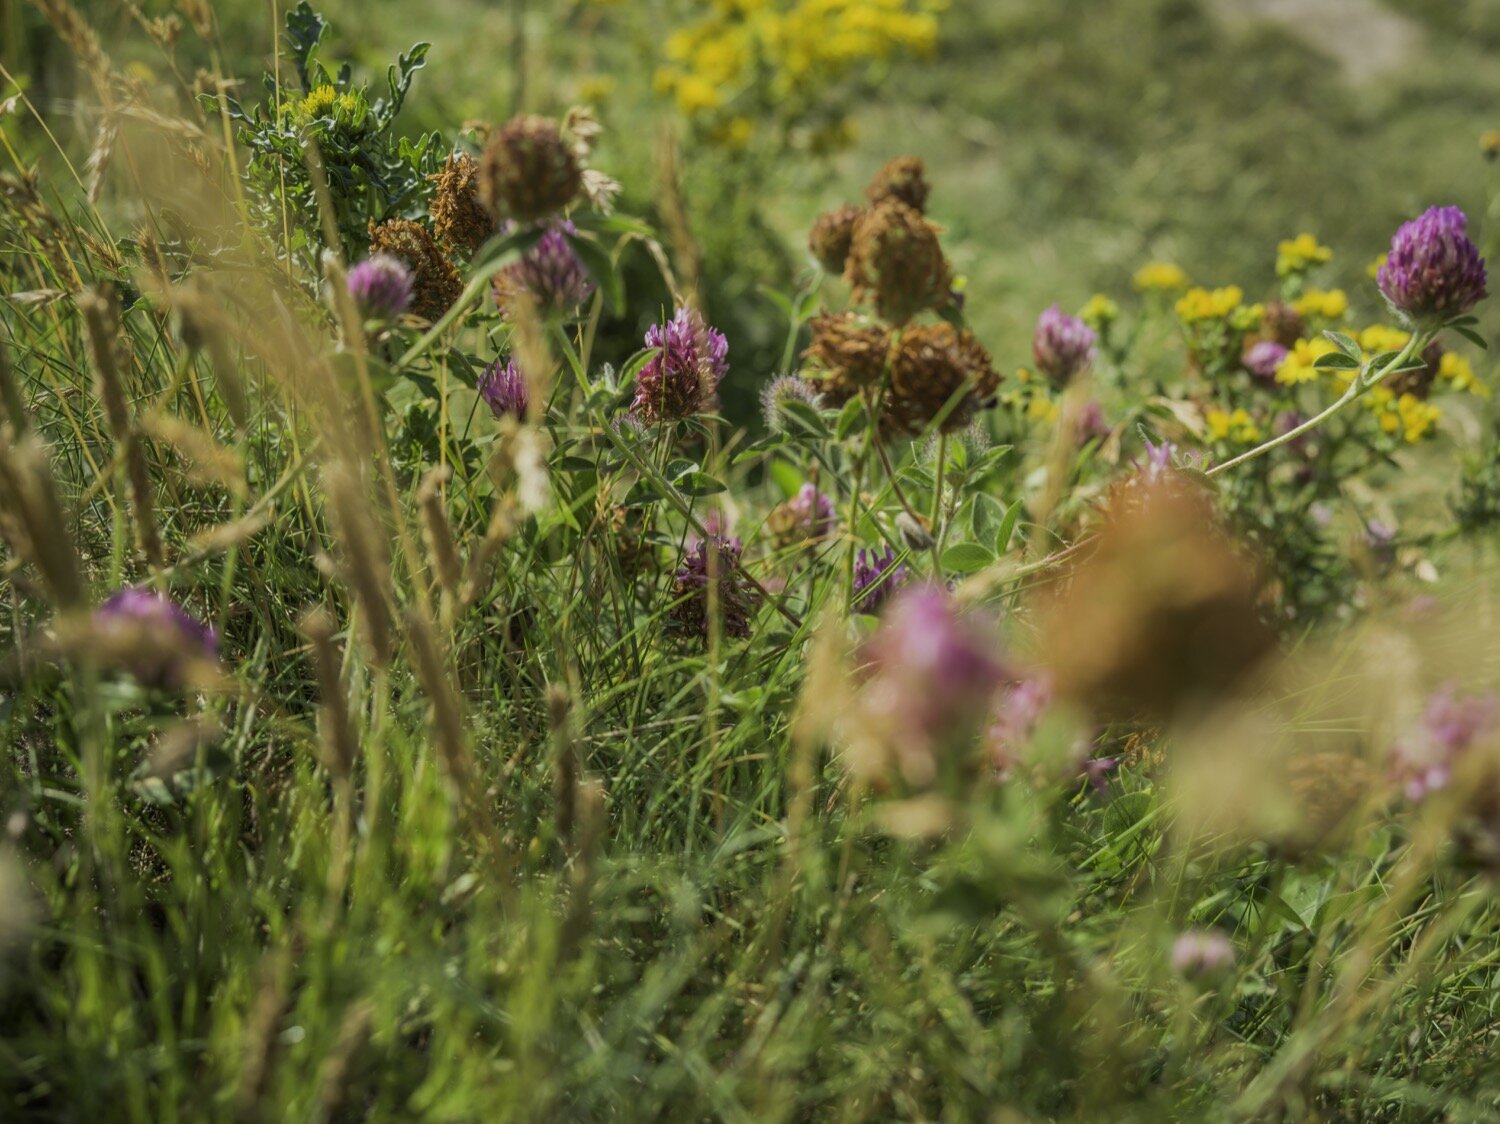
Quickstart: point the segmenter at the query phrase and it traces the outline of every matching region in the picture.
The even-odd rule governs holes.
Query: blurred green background
[[[503,119],[517,107],[556,112],[581,99],[595,104],[609,131],[598,163],[625,183],[625,208],[662,220],[662,136],[675,136],[684,200],[709,313],[732,332],[738,362],[730,397],[744,399],[778,364],[785,329],[757,286],[793,287],[807,267],[802,234],[818,210],[858,196],[870,173],[892,154],[924,156],[935,188],[931,209],[969,286],[968,315],[1003,367],[1025,361],[1032,319],[1048,303],[1076,309],[1095,291],[1124,294],[1134,269],[1151,257],[1176,260],[1203,284],[1240,283],[1252,296],[1271,281],[1276,241],[1307,229],[1336,249],[1335,278],[1373,316],[1373,289],[1364,273],[1400,220],[1433,203],[1455,203],[1482,217],[1495,180],[1478,143],[1485,129],[1500,127],[1500,2],[1487,0],[954,0],[938,17],[940,44],[932,58],[897,56],[866,69],[828,95],[852,124],[852,145],[828,154],[786,148],[771,129],[741,152],[707,143],[652,86],[669,30],[702,18],[713,5],[656,0],[325,2],[319,6],[334,23],[327,50],[374,77],[414,40],[434,43],[405,115],[411,130],[437,128],[452,138],[466,119]],[[76,85],[67,56],[27,2],[2,0],[6,69],[29,76],[44,103],[66,110]],[[242,78],[241,97],[255,98],[283,4],[217,0],[223,70]],[[123,3],[89,0],[79,5],[114,54],[157,76],[162,60]],[[187,31],[179,39],[176,66],[186,75],[213,61],[210,48]],[[146,0],[147,17],[173,12],[167,0]],[[81,119],[73,143],[86,152],[90,127]]]

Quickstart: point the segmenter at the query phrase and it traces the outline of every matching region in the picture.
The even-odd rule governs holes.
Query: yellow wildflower
[[[1166,262],[1154,261],[1144,265],[1134,273],[1133,283],[1136,290],[1150,292],[1176,292],[1187,288],[1191,282],[1187,273],[1178,265]]]
[[[1328,262],[1332,256],[1332,250],[1328,247],[1320,244],[1314,235],[1302,232],[1293,239],[1281,241],[1278,245],[1276,268],[1277,276],[1284,277],[1304,272],[1315,265]]]
[[[1339,320],[1347,313],[1349,305],[1347,296],[1342,289],[1328,290],[1308,290],[1293,303],[1293,308],[1302,317],[1318,317],[1328,320]]]
[[[1470,362],[1462,355],[1451,351],[1443,353],[1438,370],[1439,377],[1449,384],[1452,390],[1459,392],[1471,392],[1482,397],[1489,397],[1491,393],[1490,388],[1477,377]]]
[[[1308,340],[1303,339],[1297,341],[1277,369],[1274,379],[1280,384],[1290,386],[1316,380],[1321,372],[1315,365],[1318,359],[1337,350],[1331,342],[1325,339]]]
[[[1105,294],[1094,294],[1080,312],[1079,316],[1091,327],[1097,329],[1117,319],[1120,311],[1118,305]]]
[[[1415,444],[1431,432],[1442,415],[1439,408],[1410,393],[1397,394],[1388,386],[1375,386],[1366,400],[1382,431],[1393,436],[1398,435],[1407,443]]]
[[[1244,408],[1237,408],[1231,412],[1214,406],[1208,410],[1205,416],[1210,437],[1215,442],[1229,440],[1241,444],[1251,444],[1259,442],[1262,436],[1261,431],[1249,413]]]
[[[1211,319],[1221,319],[1230,315],[1242,303],[1243,293],[1239,286],[1228,286],[1212,290],[1201,288],[1190,289],[1176,304],[1175,309],[1180,319],[1188,323]]]
[[[1372,280],[1377,279],[1379,271],[1385,264],[1389,254],[1382,253],[1370,262],[1366,268],[1366,275]]]
[[[1363,351],[1371,355],[1392,351],[1400,351],[1411,339],[1409,332],[1379,324],[1368,327],[1359,333],[1358,342]]]
[[[323,84],[310,91],[302,101],[299,108],[301,114],[304,118],[311,119],[331,114],[339,97],[337,90],[331,85]]]

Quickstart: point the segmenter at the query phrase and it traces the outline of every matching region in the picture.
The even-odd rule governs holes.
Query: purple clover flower
[[[909,580],[910,573],[906,565],[896,565],[897,554],[893,547],[887,546],[883,554],[877,551],[858,550],[854,564],[853,587],[855,608],[861,613],[876,614],[891,596]]]
[[[796,494],[785,506],[795,525],[804,532],[803,537],[807,539],[822,539],[832,531],[836,521],[836,511],[832,500],[820,491],[810,482],[805,482]]]
[[[1092,363],[1096,355],[1097,334],[1081,319],[1067,314],[1054,304],[1039,315],[1033,338],[1033,357],[1039,370],[1058,386],[1065,385]]]
[[[986,736],[987,748],[999,779],[1006,779],[1018,764],[1021,752],[1029,743],[1043,717],[1053,704],[1055,694],[1051,677],[1044,673],[1027,676],[1007,686],[998,694],[993,717]]]
[[[755,591],[744,579],[739,566],[743,543],[739,538],[725,538],[716,535],[691,542],[683,561],[674,575],[672,593],[675,603],[671,612],[672,624],[678,631],[696,635],[706,640],[709,636],[710,586],[717,586],[716,608],[726,636],[744,639],[751,635],[751,621],[756,605]]]
[[[1394,744],[1391,755],[1393,771],[1407,798],[1415,803],[1448,785],[1455,767],[1477,742],[1500,732],[1500,699],[1492,692],[1479,695],[1460,695],[1450,682],[1438,688],[1431,696],[1418,727]]]
[[[219,639],[213,629],[199,621],[166,595],[150,590],[131,587],[115,592],[93,612],[94,628],[109,646],[117,648],[128,670],[142,683],[155,686],[172,687],[182,684],[192,663],[217,660]]]
[[[1485,263],[1476,245],[1467,237],[1467,216],[1458,207],[1433,207],[1417,218],[1402,225],[1394,235],[1388,256],[1376,274],[1379,289],[1394,308],[1414,321],[1445,320],[1462,315],[1487,296]]]
[[[728,344],[724,335],[708,325],[696,309],[681,308],[666,325],[653,325],[645,335],[645,347],[658,350],[637,374],[636,393],[630,409],[646,421],[677,420],[718,407],[717,387],[728,372]]]
[[[980,724],[999,685],[1008,677],[1007,670],[974,622],[966,617],[943,588],[927,584],[907,587],[893,600],[881,624],[862,649],[867,677],[860,698],[863,719],[895,752],[906,778],[914,784],[927,784],[936,776],[937,754],[942,748],[959,746]]]
[[[1192,929],[1181,933],[1172,944],[1171,961],[1173,969],[1181,975],[1192,980],[1208,980],[1222,975],[1232,967],[1235,959],[1235,950],[1228,938],[1221,931]]]
[[[1274,340],[1261,340],[1253,345],[1244,353],[1243,364],[1246,370],[1255,377],[1265,382],[1274,382],[1276,372],[1289,353],[1287,348]]]
[[[498,360],[485,369],[478,382],[478,391],[497,419],[509,415],[521,421],[526,420],[529,404],[529,386],[515,358],[511,358],[503,363]]]
[[[347,289],[363,316],[370,319],[387,320],[394,319],[408,309],[413,299],[414,281],[411,271],[399,257],[385,253],[377,253],[353,266],[346,276]]]
[[[492,291],[496,304],[505,316],[513,313],[517,293],[527,293],[541,315],[570,314],[594,293],[595,284],[566,235],[577,233],[574,224],[565,220],[548,228],[537,243],[522,256],[521,260],[501,271],[496,277]],[[510,234],[515,227],[508,223],[503,233]]]

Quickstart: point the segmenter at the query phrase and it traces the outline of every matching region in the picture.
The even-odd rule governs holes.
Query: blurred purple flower
[[[369,319],[390,320],[406,311],[412,302],[414,281],[412,273],[403,261],[391,254],[377,253],[354,265],[349,271],[346,278],[347,289],[363,316]]]
[[[717,387],[728,372],[727,341],[723,334],[709,326],[695,309],[683,307],[666,325],[653,325],[645,335],[645,347],[658,350],[639,372],[631,411],[648,421],[675,420],[718,407]]]
[[[1244,353],[1243,364],[1246,370],[1257,378],[1268,383],[1273,382],[1278,369],[1289,353],[1287,348],[1273,340],[1261,340],[1253,345]]]
[[[132,587],[115,592],[93,612],[94,627],[107,645],[116,649],[128,670],[141,682],[157,686],[180,686],[192,662],[217,660],[219,639],[213,629],[199,621],[166,595],[150,590]]]
[[[1377,272],[1378,288],[1395,309],[1417,321],[1445,319],[1462,315],[1487,296],[1485,263],[1476,245],[1467,237],[1467,216],[1458,207],[1433,207],[1417,218],[1401,226],[1394,236],[1386,259]]]
[[[502,314],[512,315],[517,293],[526,292],[542,316],[571,313],[594,293],[595,284],[566,236],[577,232],[571,221],[565,220],[548,228],[537,243],[522,256],[520,260],[497,274],[493,288],[494,299]],[[502,233],[510,234],[514,229],[513,224],[507,223]]]
[[[1111,434],[1111,428],[1104,416],[1102,407],[1098,400],[1091,398],[1084,403],[1075,416],[1074,431],[1078,442],[1081,446],[1094,439],[1103,440]]]
[[[1008,677],[1006,669],[973,621],[964,615],[943,588],[927,584],[907,587],[893,600],[881,624],[862,649],[867,677],[861,696],[862,718],[894,751],[909,782],[928,784],[936,775],[937,753],[942,747],[961,744],[965,736],[972,735],[987,712],[997,687]]]
[[[1500,699],[1492,692],[1476,695],[1460,695],[1450,682],[1441,686],[1432,694],[1417,728],[1396,742],[1392,749],[1392,768],[1408,799],[1416,802],[1447,785],[1457,764],[1478,742],[1500,732]]]
[[[529,404],[529,390],[527,382],[515,358],[502,362],[497,360],[484,370],[478,384],[478,391],[497,419],[509,415],[521,421],[526,420]]]
[[[1039,370],[1057,385],[1065,385],[1092,363],[1096,354],[1097,335],[1082,319],[1067,314],[1054,304],[1039,315],[1033,338],[1033,357]]]
[[[1181,933],[1172,944],[1171,963],[1174,970],[1185,977],[1195,980],[1205,980],[1222,975],[1234,964],[1235,950],[1228,938],[1221,931],[1193,929]]]
[[[993,719],[988,729],[986,742],[997,775],[1002,779],[1007,778],[1019,761],[1021,752],[1028,746],[1039,724],[1055,699],[1052,678],[1044,672],[1024,677],[1002,689],[996,700]]]
[[[817,490],[811,482],[805,482],[796,494],[785,506],[799,528],[805,531],[804,537],[810,539],[820,539],[831,533],[836,521],[836,513],[832,500],[826,495]]]
[[[874,615],[890,597],[908,581],[910,574],[906,565],[896,565],[897,554],[894,548],[887,546],[883,554],[873,550],[859,549],[854,562],[854,605],[857,611]]]

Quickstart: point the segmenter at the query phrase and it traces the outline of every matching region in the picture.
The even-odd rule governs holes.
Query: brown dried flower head
[[[858,394],[861,388],[873,386],[878,383],[884,372],[890,348],[890,332],[882,325],[866,321],[850,312],[821,314],[811,322],[812,340],[804,355],[809,368],[806,372],[815,382],[819,391],[831,405],[838,406]]]
[[[413,292],[412,313],[430,321],[439,320],[460,296],[463,288],[462,278],[453,263],[444,253],[431,232],[422,223],[405,219],[392,219],[378,225],[372,223],[369,228],[370,240],[369,254],[388,253],[400,258],[413,272]]]
[[[1039,632],[1060,693],[1074,698],[1103,717],[1161,720],[1178,713],[1186,702],[1210,700],[1231,690],[1271,649],[1275,641],[1256,610],[1259,579],[1256,570],[1215,523],[1191,488],[1164,485],[1131,494],[1126,510],[1107,513],[1094,550],[1065,576],[1039,607]]]
[[[441,170],[430,177],[436,186],[429,211],[434,231],[441,240],[464,257],[469,257],[497,231],[497,224],[480,200],[478,190],[478,161],[464,153],[452,153]]]
[[[969,424],[975,413],[994,393],[1000,379],[988,352],[968,330],[961,330],[946,322],[910,327],[902,338],[892,365],[890,392],[883,420],[899,432],[920,433],[932,422],[955,395],[967,388],[967,395],[948,412],[941,425],[942,432],[954,432]]]
[[[814,259],[830,274],[843,274],[851,248],[855,223],[863,212],[863,208],[852,205],[846,205],[821,214],[815,221],[809,233],[808,247]]]
[[[1400,371],[1386,380],[1386,384],[1392,392],[1398,396],[1410,394],[1419,399],[1427,400],[1438,377],[1445,349],[1440,341],[1435,340],[1421,353],[1422,366]]]
[[[567,140],[556,122],[537,116],[521,116],[511,120],[491,137],[481,156],[478,169],[480,198],[496,221],[508,218],[524,223],[535,223],[565,210],[583,190],[583,173],[574,145]]]
[[[882,201],[862,213],[854,225],[851,249],[845,273],[858,301],[872,303],[881,316],[894,325],[902,325],[923,309],[940,307],[949,300],[951,274],[939,241],[937,228],[923,218],[920,212],[894,198]]]
[[[919,212],[924,214],[930,189],[925,177],[925,167],[921,159],[913,156],[902,156],[890,160],[875,176],[867,189],[867,197],[873,205],[891,198],[906,204]]]
[[[1294,307],[1282,301],[1267,302],[1264,311],[1263,328],[1267,337],[1284,347],[1291,348],[1302,336],[1306,328],[1304,320]]]

